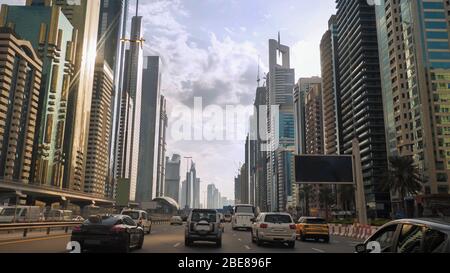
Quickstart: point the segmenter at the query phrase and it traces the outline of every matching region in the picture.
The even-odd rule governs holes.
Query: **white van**
[[[0,214],[0,223],[14,223],[35,222],[39,222],[41,219],[41,208],[36,206],[12,206],[8,207],[4,207]]]
[[[135,221],[138,226],[142,227],[144,231],[146,234],[150,234],[152,229],[152,221],[150,217],[148,215],[146,211],[140,210],[124,209],[121,214],[126,215],[130,217]]]
[[[71,221],[73,217],[73,212],[69,210],[50,210],[46,218],[47,221],[57,221],[61,222],[66,221]]]
[[[245,229],[250,230],[252,227],[253,222],[251,221],[258,215],[257,210],[255,206],[251,205],[236,205],[234,209],[234,214],[232,218],[232,229],[234,230],[241,229]]]

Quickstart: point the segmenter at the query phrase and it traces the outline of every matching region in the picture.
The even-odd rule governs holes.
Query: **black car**
[[[390,222],[382,227],[364,243],[356,246],[356,253],[390,253],[450,253],[450,223],[442,220],[426,219],[406,219]]]
[[[217,247],[222,247],[222,223],[219,214],[216,210],[197,209],[192,211],[188,218],[186,226],[185,237],[185,244],[188,248],[190,246],[195,242],[212,242],[216,243]]]
[[[106,215],[104,216],[92,216],[80,226],[73,229],[72,234],[71,241],[79,243],[82,251],[94,249],[103,250],[113,250],[127,253],[132,249],[141,249],[144,242],[144,230],[135,223],[129,216],[123,215]]]

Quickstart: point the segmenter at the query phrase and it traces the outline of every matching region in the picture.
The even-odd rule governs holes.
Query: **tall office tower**
[[[267,161],[266,163],[267,154],[263,146],[265,142],[267,135],[267,125],[266,127],[267,116],[264,110],[263,112],[264,107],[267,107],[267,89],[265,86],[257,88],[255,100],[254,105],[256,109],[254,116],[254,122],[253,124],[255,132],[254,133],[254,139],[256,139],[254,148],[255,164],[255,175],[255,204],[263,211],[268,211],[267,206]]]
[[[180,177],[181,165],[181,156],[177,154],[173,154],[172,158],[166,157],[165,180],[165,196],[170,197],[177,201],[181,206],[180,194],[179,196],[180,183],[181,175]]]
[[[298,82],[294,87],[294,97],[295,135],[295,141],[296,151],[298,155],[306,154],[306,120],[305,113],[306,115],[305,105],[306,95],[313,85],[322,84],[322,78],[318,77],[312,77],[310,78],[300,78]]]
[[[101,197],[108,196],[107,187],[109,175],[109,144],[111,129],[111,101],[114,88],[114,74],[108,63],[104,61],[99,57],[95,68],[93,94],[91,108],[89,133],[84,190],[86,192]]]
[[[14,33],[13,29],[6,27],[0,27],[0,77],[0,97],[3,98],[0,103],[0,178],[5,180],[20,181],[24,183],[30,183],[32,178],[31,170],[32,164],[32,156],[35,151],[33,146],[35,134],[37,130],[38,110],[39,100],[41,89],[42,67],[43,64],[38,55],[29,41],[22,40]],[[3,12],[0,16],[0,25],[4,25]]]
[[[268,195],[268,203],[270,211],[280,211],[280,205],[278,192],[285,192],[284,185],[280,179],[287,176],[286,170],[277,156],[277,152],[281,151],[295,144],[294,109],[292,92],[295,81],[295,70],[290,68],[290,48],[273,39],[269,40],[269,63],[268,88],[268,123],[267,125],[269,137],[269,145],[272,151],[267,154],[268,161],[267,165]],[[274,106],[279,106],[279,120],[277,125],[274,121],[275,113],[270,109]]]
[[[306,154],[317,155],[324,154],[324,144],[323,137],[324,133],[323,126],[322,94],[321,84],[314,84],[311,88],[306,95],[305,102],[305,118],[306,140]]]
[[[31,172],[33,177],[31,181],[35,184],[51,186],[59,188],[63,188],[63,171],[64,165],[63,144],[69,86],[72,80],[76,50],[77,33],[64,15],[59,7],[41,6],[11,6],[3,5],[0,17],[0,26],[11,26],[16,34],[22,39],[30,41],[32,46],[43,63],[41,86],[36,127],[34,141],[34,149]]]
[[[133,16],[131,23],[131,28],[130,45],[125,54],[124,72],[125,74],[123,84],[121,98],[122,96],[121,111],[119,125],[119,131],[118,148],[116,164],[116,178],[122,178],[129,179],[130,183],[130,201],[144,201],[150,199],[144,199],[138,195],[143,193],[137,190],[139,159],[140,139],[142,91],[143,55],[142,36],[143,38],[142,25],[142,17],[138,16]]]
[[[117,104],[120,100],[121,83],[123,79],[123,75],[122,71],[125,48],[123,43],[120,43],[120,40],[126,31],[128,4],[128,0],[101,0],[98,31],[97,54],[97,58],[103,59],[113,71],[114,79],[113,90],[111,100],[110,110],[112,114],[111,118],[109,148],[108,176],[105,190],[107,197],[114,198],[115,182],[114,168],[116,137],[115,133],[117,127],[116,122],[118,119],[118,113],[119,109]]]
[[[193,181],[193,208],[200,208],[200,189],[201,179],[196,177]]]
[[[187,188],[187,184],[185,179],[181,184],[180,193],[180,207],[182,208],[186,208],[188,205],[186,200],[187,192],[186,194]]]
[[[325,33],[322,38],[320,46],[322,79],[323,83],[322,88],[323,112],[324,116],[323,118],[324,138],[325,147],[324,148],[324,153],[330,155],[340,154],[340,146],[342,137],[340,128],[341,120],[340,94],[339,83],[338,56],[337,52],[338,48],[338,41],[336,20],[336,16],[334,14],[330,19],[328,24],[329,28]]]
[[[241,176],[240,174],[235,177],[234,186],[234,192],[235,204],[237,204],[235,205],[242,204],[241,199]]]
[[[250,162],[250,142],[249,135],[247,135],[245,145],[245,163],[242,168],[241,171],[241,179],[242,177],[241,186],[241,202],[244,204],[250,204],[250,167],[251,169]]]
[[[166,137],[166,133],[168,125],[168,119],[166,107],[166,99],[164,96],[160,96],[160,110],[158,114],[159,120],[158,144],[157,157],[158,158],[157,165],[157,179],[156,181],[157,185],[157,189],[156,193],[157,197],[165,196],[165,191],[164,193],[165,185],[165,167],[166,169],[165,161],[165,157],[167,149]]]
[[[386,124],[387,150],[389,156],[412,157],[418,165],[425,178],[422,194],[448,194],[450,185],[450,109],[449,103],[450,79],[449,15],[448,11],[450,7],[449,3],[443,0],[431,1],[403,1],[385,1],[376,7],[379,47],[381,61],[382,84]],[[394,211],[398,208],[400,202],[399,197],[393,195]]]
[[[375,13],[375,8],[365,0],[348,1],[344,0],[337,0],[338,49],[339,61],[341,109],[342,119],[342,154],[352,154],[352,143],[354,139],[358,140],[360,145],[362,169],[369,217],[390,217],[390,197],[388,192],[384,192],[379,186],[387,167],[387,161],[381,85]]]
[[[214,195],[216,188],[214,184],[211,184],[207,186],[207,208],[210,209],[217,209],[214,205]]]
[[[100,0],[81,0],[77,1],[69,0],[27,0],[27,5],[36,6],[50,6],[54,5],[60,7],[64,14],[78,33],[75,58],[75,75],[69,85],[69,90],[67,108],[67,119],[64,137],[64,141],[63,152],[65,156],[64,179],[64,188],[75,191],[83,191],[84,187],[84,178],[86,163],[86,154],[87,150],[92,93],[96,56],[100,4]]]
[[[197,175],[196,166],[194,162],[192,162],[191,168],[187,174],[186,185],[186,203],[189,209],[190,208],[195,208],[195,196],[196,194],[195,185],[197,182]]]
[[[144,67],[142,81],[142,103],[145,107],[141,108],[141,122],[139,160],[138,181],[137,185],[138,189],[137,201],[142,202],[147,202],[152,201],[155,197],[159,197],[161,188],[158,182],[160,182],[160,158],[158,157],[160,145],[159,140],[160,131],[161,95],[160,89],[161,81],[161,59],[157,56],[149,56],[144,58]]]

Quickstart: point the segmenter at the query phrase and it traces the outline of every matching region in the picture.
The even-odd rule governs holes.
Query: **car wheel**
[[[300,241],[305,242],[306,240],[305,236],[301,233],[300,232],[299,237]]]
[[[256,242],[253,232],[253,231],[252,229],[251,236],[252,243],[255,243]]]
[[[257,246],[261,247],[263,244],[263,243],[259,238],[259,236],[257,232],[256,234],[256,239],[255,239]]]
[[[125,253],[129,253],[130,251],[130,236],[128,233],[125,238],[125,240],[121,248],[122,251],[121,252]]]
[[[324,239],[324,243],[329,244],[330,243],[330,239],[331,238],[327,237]]]
[[[217,248],[221,248],[222,246],[222,239],[218,239],[220,240],[217,240],[216,244]]]
[[[289,248],[295,248],[295,241],[291,241],[293,242],[289,242],[288,245]]]
[[[152,226],[151,224],[148,229],[148,230],[147,234],[151,234]]]
[[[141,238],[137,247],[138,250],[142,249],[143,247],[145,235],[143,231],[141,234]]]
[[[191,247],[192,246],[192,242],[187,238],[185,238],[185,246],[187,247]]]

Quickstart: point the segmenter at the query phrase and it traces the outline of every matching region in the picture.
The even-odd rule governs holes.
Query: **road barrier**
[[[353,225],[345,225],[340,224],[336,225],[330,225],[330,233],[335,236],[339,236],[353,238],[361,240],[365,240],[367,239],[375,233],[378,229],[379,228],[368,225],[361,225],[357,224]]]

